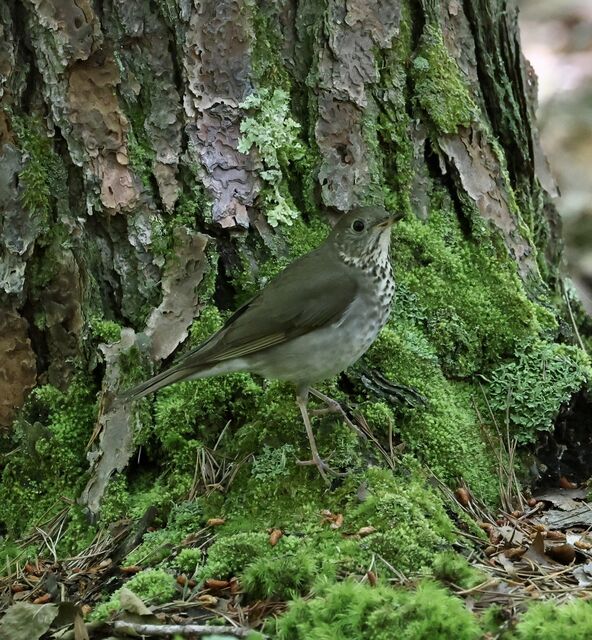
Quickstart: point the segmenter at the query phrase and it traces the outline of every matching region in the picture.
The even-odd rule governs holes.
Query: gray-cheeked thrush
[[[289,381],[296,386],[297,400],[305,425],[314,463],[323,477],[330,468],[319,456],[310,422],[307,406],[309,392],[332,406],[336,404],[323,394],[311,388],[311,384],[333,376],[353,364],[367,351],[388,319],[395,288],[390,261],[390,227],[398,217],[390,216],[381,206],[356,208],[343,215],[322,245],[292,263],[272,280],[253,298],[238,309],[219,330],[175,365],[124,393],[128,399],[138,399],[176,382],[240,371],[252,372],[267,378]]]

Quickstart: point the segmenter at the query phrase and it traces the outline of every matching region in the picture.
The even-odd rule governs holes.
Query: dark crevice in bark
[[[443,155],[439,155],[434,149],[429,139],[424,146],[424,158],[428,173],[434,182],[443,186],[448,193],[458,219],[460,228],[464,237],[468,239],[472,237],[472,224],[470,218],[467,214],[466,205],[462,200],[459,194],[459,188],[462,189],[460,177],[458,171],[454,165],[446,160]],[[442,171],[442,163],[444,161],[445,171]]]
[[[426,23],[428,18],[426,14],[428,13],[424,8],[422,0],[409,0],[410,18],[411,40],[411,50],[414,51],[418,45]],[[409,87],[411,85],[411,81],[408,75],[407,79]]]
[[[581,391],[572,397],[568,405],[564,407],[555,422],[553,432],[541,432],[535,448],[538,466],[541,476],[537,482],[538,486],[553,487],[559,486],[559,479],[563,476],[576,483],[587,482],[592,474],[592,434],[588,426],[592,417],[592,397],[587,391]]]
[[[530,161],[524,157],[521,148],[521,141],[516,139],[517,131],[513,131],[506,114],[512,110],[511,99],[507,97],[508,87],[504,88],[501,84],[509,80],[506,70],[507,60],[502,54],[498,45],[504,38],[505,19],[502,7],[498,12],[499,23],[492,15],[489,4],[480,0],[463,0],[463,7],[473,36],[477,65],[477,72],[487,115],[495,134],[501,141],[505,150],[512,184],[516,185],[524,165]],[[495,60],[500,58],[505,60],[502,68]]]

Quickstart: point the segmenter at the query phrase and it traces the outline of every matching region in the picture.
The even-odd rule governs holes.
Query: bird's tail
[[[180,381],[192,379],[199,376],[199,371],[203,368],[197,367],[177,366],[166,370],[144,382],[141,383],[127,390],[120,395],[124,400],[137,400],[155,392],[164,387]],[[203,367],[204,370],[209,367]]]

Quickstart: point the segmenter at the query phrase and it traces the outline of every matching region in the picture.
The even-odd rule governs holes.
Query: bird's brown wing
[[[185,367],[243,357],[283,343],[294,338],[332,323],[343,314],[355,298],[358,286],[347,266],[333,256],[331,263],[327,265],[327,254],[317,250],[292,263],[251,300],[241,307],[230,317],[222,328],[201,346],[186,355],[178,366]]]

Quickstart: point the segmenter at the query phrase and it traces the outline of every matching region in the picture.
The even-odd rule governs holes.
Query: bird
[[[396,288],[390,258],[391,225],[403,216],[390,214],[383,206],[356,206],[343,214],[320,246],[291,263],[229,317],[222,327],[173,366],[125,392],[125,399],[137,400],[173,383],[236,372],[250,372],[267,378],[288,381],[295,386],[296,398],[309,440],[312,459],[300,464],[314,464],[326,482],[328,473],[338,474],[319,455],[307,407],[310,393],[325,402],[330,410],[341,409],[337,403],[311,386],[342,372],[354,363],[369,349],[388,319]]]

